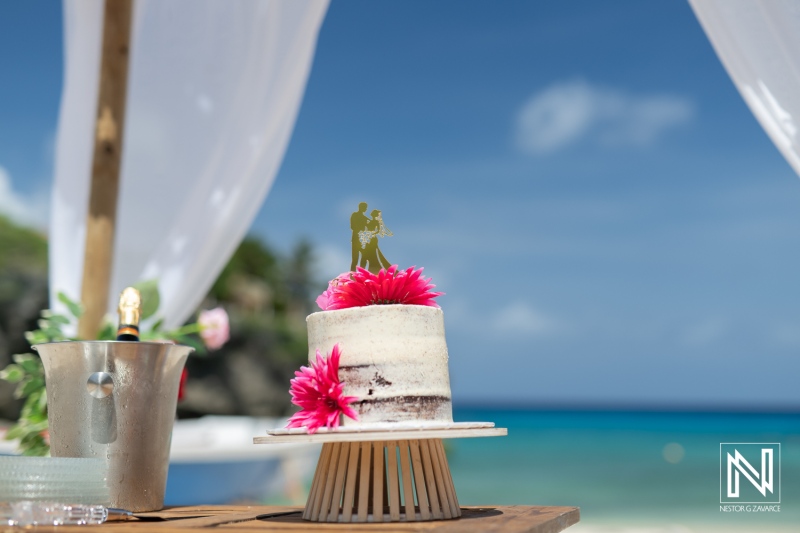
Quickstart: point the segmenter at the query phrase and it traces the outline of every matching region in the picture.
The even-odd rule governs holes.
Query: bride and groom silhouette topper
[[[350,271],[355,271],[357,264],[376,275],[383,268],[387,269],[392,265],[384,256],[378,245],[378,239],[394,235],[384,224],[381,211],[375,209],[367,216],[367,202],[360,202],[357,211],[351,214],[350,223],[352,232],[351,241],[352,256]]]

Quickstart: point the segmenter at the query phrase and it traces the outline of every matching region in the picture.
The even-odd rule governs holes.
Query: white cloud
[[[523,107],[517,117],[516,143],[521,152],[537,154],[550,153],[587,138],[591,138],[600,143],[615,145],[644,145],[654,142],[660,134],[670,128],[690,121],[694,114],[693,104],[687,98],[671,95],[631,95],[619,90],[593,86],[581,80],[555,84],[533,95]]]
[[[546,334],[552,333],[557,327],[556,321],[524,302],[514,302],[502,308],[491,317],[489,322],[493,330],[499,333],[523,336],[540,336]]]
[[[42,230],[46,229],[49,212],[49,204],[46,194],[23,195],[14,190],[9,174],[4,168],[0,166],[0,213],[18,224]]]

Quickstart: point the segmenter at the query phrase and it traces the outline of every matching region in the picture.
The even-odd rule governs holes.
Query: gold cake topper
[[[376,275],[382,268],[388,269],[391,265],[380,250],[378,239],[394,235],[384,224],[381,210],[373,209],[368,217],[366,213],[368,205],[365,201],[358,204],[358,210],[350,216],[352,257],[349,271],[354,271],[357,264]]]

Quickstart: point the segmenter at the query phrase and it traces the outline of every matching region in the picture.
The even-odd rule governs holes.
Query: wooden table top
[[[368,533],[411,532],[425,532],[434,531],[440,533],[479,532],[528,533],[558,533],[579,521],[579,508],[571,507],[514,506],[462,507],[461,519],[424,522],[402,523],[329,524],[304,521],[301,517],[302,508],[296,507],[261,506],[194,506],[190,507],[177,507],[158,512],[137,514],[143,518],[119,522],[109,522],[100,527],[105,531],[116,531],[120,533],[151,532],[174,533],[181,530],[212,528],[214,532],[243,532],[255,530],[281,532],[317,532],[352,531]],[[56,533],[84,533],[99,526],[52,526],[32,528],[36,531],[48,531]],[[5,529],[0,525],[0,531],[12,531],[12,527]]]

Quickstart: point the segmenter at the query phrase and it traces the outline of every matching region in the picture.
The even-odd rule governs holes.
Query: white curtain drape
[[[318,34],[329,0],[136,0],[132,33],[126,122],[109,311],[113,311],[121,289],[140,280],[158,278],[161,294],[160,314],[168,328],[182,323],[196,307],[248,229],[271,186],[289,142],[313,58]],[[50,270],[51,306],[59,307],[54,294],[61,290],[76,300],[80,295],[99,71],[103,2],[99,0],[65,0],[65,76],[58,129],[50,231]]]
[[[798,175],[800,175],[800,144],[797,136],[800,117],[800,3],[796,0],[688,0],[728,73],[747,104],[773,142]]]

